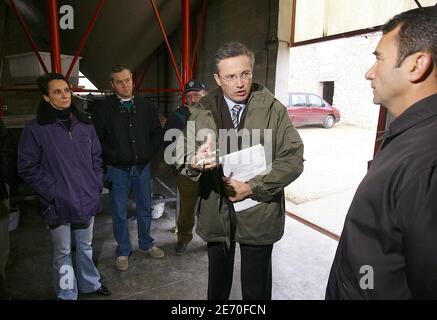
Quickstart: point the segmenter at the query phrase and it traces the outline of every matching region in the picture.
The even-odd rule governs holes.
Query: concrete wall
[[[289,92],[311,92],[323,96],[323,87],[322,82],[329,81],[334,81],[334,91],[333,104],[341,111],[341,123],[366,128],[374,129],[377,124],[379,107],[372,103],[373,96],[369,81],[365,80],[364,74],[376,60],[372,54],[380,38],[379,32],[374,34],[366,35],[297,47],[291,49]]]

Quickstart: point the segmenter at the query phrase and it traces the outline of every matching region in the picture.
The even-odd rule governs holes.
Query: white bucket
[[[9,212],[9,216],[8,231],[10,232],[15,230],[16,229],[17,229],[19,222],[19,218],[20,214],[19,209],[15,208],[11,208]]]
[[[163,202],[159,202],[159,200],[164,199],[164,198],[165,197],[160,194],[156,194],[152,193],[152,203],[154,203],[152,206],[152,219],[159,219],[163,214],[165,206],[165,203]]]
[[[165,203],[158,203],[152,206],[152,219],[159,219],[163,214],[165,206]]]

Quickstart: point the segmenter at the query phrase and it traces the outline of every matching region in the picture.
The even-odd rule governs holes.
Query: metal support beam
[[[163,25],[156,5],[155,0],[150,0],[154,13],[156,18],[163,37],[167,47],[169,54],[171,58],[173,67],[175,71],[180,87],[180,91],[183,91],[184,85],[174,56],[170,45]]]
[[[421,8],[422,8],[422,6],[419,1],[420,0],[414,0],[418,7]]]
[[[73,59],[66,74],[66,78],[69,79],[70,76],[74,66],[77,60],[79,55],[80,55],[87,40],[91,32],[103,6],[105,2],[105,0],[100,0],[99,4],[97,6],[93,16],[82,38],[80,42],[80,44],[76,51]]]
[[[48,14],[50,34],[51,56],[52,72],[58,73],[62,73],[60,45],[59,32],[58,8],[57,0],[48,0]]]
[[[48,70],[39,52],[40,51],[35,42],[34,42],[31,34],[21,14],[17,8],[14,0],[10,0],[11,5],[18,18],[21,25],[29,42],[39,61],[41,65],[45,72],[46,73],[48,73]]]
[[[191,78],[190,69],[190,51],[191,47],[190,36],[190,0],[181,0],[182,10],[182,41],[182,80],[184,84],[188,82]]]

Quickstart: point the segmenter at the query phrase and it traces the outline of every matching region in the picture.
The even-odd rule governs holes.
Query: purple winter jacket
[[[94,128],[88,115],[80,112],[71,104],[72,119],[70,131],[61,123],[57,119],[54,109],[46,101],[41,101],[37,113],[37,118],[26,125],[22,133],[18,150],[18,170],[20,177],[38,193],[45,222],[50,225],[72,223],[85,223],[101,210],[100,194],[102,187],[102,179],[103,175],[100,144]]]

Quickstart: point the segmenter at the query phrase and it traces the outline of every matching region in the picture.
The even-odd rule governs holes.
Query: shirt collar
[[[414,126],[418,123],[429,118],[437,115],[437,93],[436,93],[421,100],[415,103],[394,120],[390,125],[388,131],[384,134],[383,139],[385,139],[396,135]]]
[[[116,97],[117,97],[119,101],[123,102],[124,101],[129,101],[134,100],[134,95],[132,95],[132,97],[128,99],[122,98],[117,94],[116,93]]]
[[[240,105],[241,107],[240,115],[241,115],[243,110],[245,109],[246,105],[246,104],[241,103],[237,103],[230,99],[225,96],[224,97],[224,98],[228,107],[230,114],[232,109],[235,105]]]

